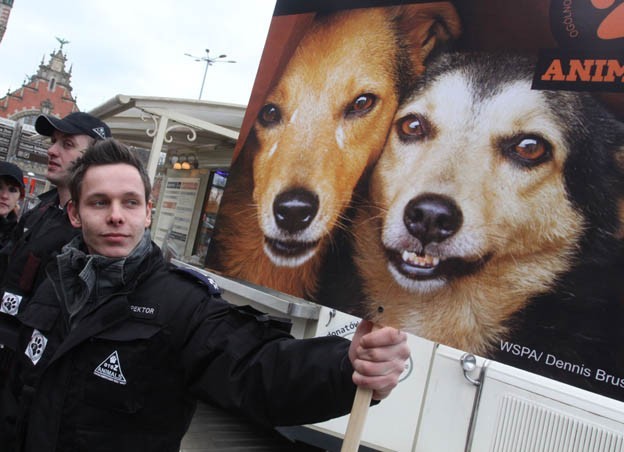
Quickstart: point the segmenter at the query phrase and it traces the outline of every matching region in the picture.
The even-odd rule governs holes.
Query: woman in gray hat
[[[0,163],[0,248],[4,247],[8,241],[15,226],[16,226],[18,217],[16,207],[21,198],[23,199],[25,192],[25,188],[23,180],[23,173],[19,167],[11,163],[4,161]]]

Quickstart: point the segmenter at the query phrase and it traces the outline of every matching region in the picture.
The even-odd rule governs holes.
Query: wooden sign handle
[[[342,445],[341,452],[358,452],[359,446],[368,411],[372,400],[372,390],[358,387],[356,393]],[[380,324],[374,323],[371,332],[381,328]]]
[[[357,452],[358,450],[364,426],[372,398],[372,390],[358,387],[354,400],[341,450],[341,452]]]

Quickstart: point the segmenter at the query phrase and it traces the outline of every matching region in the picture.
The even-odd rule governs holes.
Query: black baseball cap
[[[24,194],[25,186],[23,180],[23,174],[21,169],[17,165],[4,161],[0,161],[0,178],[9,178],[15,181],[19,187],[22,195]]]
[[[87,135],[97,140],[108,138],[112,136],[110,129],[103,121],[87,113],[79,112],[74,112],[61,119],[46,115],[40,115],[35,122],[35,128],[38,133],[45,136],[52,136],[55,130],[71,135]]]

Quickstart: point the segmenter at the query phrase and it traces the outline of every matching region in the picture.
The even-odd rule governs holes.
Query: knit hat
[[[17,165],[4,161],[0,161],[0,178],[7,178],[13,180],[19,186],[21,195],[23,197],[25,193],[25,186],[23,180],[23,174],[21,169]]]

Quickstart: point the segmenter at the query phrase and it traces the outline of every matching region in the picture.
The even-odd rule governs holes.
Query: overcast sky
[[[15,0],[6,32],[0,46],[0,96],[21,86],[26,77],[35,74],[43,56],[47,65],[51,52],[60,47],[56,37],[69,41],[63,48],[68,60],[67,66],[73,65],[72,78],[73,93],[81,110],[88,111],[118,94],[198,99],[206,64],[184,55],[205,56],[207,47],[212,57],[223,54],[237,63],[215,63],[209,67],[202,96],[203,100],[241,104],[247,104],[276,0],[85,0]]]

